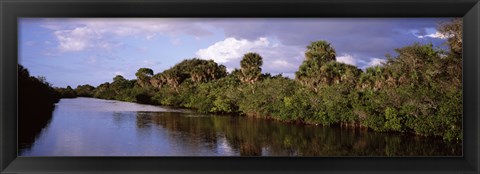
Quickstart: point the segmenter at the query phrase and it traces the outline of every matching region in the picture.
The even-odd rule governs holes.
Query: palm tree
[[[305,54],[306,59],[302,63],[298,70],[295,74],[296,76],[296,80],[300,82],[301,84],[310,88],[317,92],[319,85],[326,84],[331,84],[331,82],[335,80],[335,68],[336,64],[332,64],[336,59],[336,54],[334,49],[327,41],[322,40],[313,42],[307,47]]]
[[[240,71],[241,73],[241,78],[240,76],[241,81],[245,83],[252,84],[259,80],[261,75],[261,71],[262,71],[261,67],[263,64],[263,59],[259,54],[250,52],[244,55],[243,58],[240,63],[241,67]]]
[[[312,42],[308,47],[307,45],[307,50],[305,53],[306,59],[309,60],[314,60],[319,61],[322,63],[324,63],[337,60],[336,59],[336,53],[335,51],[327,41],[321,40],[320,41]]]

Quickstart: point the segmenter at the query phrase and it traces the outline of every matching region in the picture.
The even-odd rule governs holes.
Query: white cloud
[[[282,75],[283,77],[287,77],[291,79],[295,79],[295,73],[283,73]]]
[[[303,59],[303,48],[299,48],[295,46],[286,46],[278,43],[272,44],[272,42],[269,38],[261,37],[253,41],[251,41],[244,39],[238,39],[231,37],[229,37],[212,45],[207,48],[198,50],[196,56],[203,59],[211,59],[218,63],[226,65],[228,69],[238,68],[240,62],[244,54],[251,52],[255,52],[261,55],[263,59],[263,67],[262,65],[263,72],[269,72],[273,74],[282,73],[290,73],[295,72]]]
[[[228,67],[227,66],[226,71],[230,73],[233,72],[234,68],[230,68]]]
[[[90,46],[91,46],[89,42],[98,36],[93,30],[86,27],[82,27],[80,28],[76,28],[72,30],[63,30],[55,31],[54,34],[56,37],[59,43],[58,47],[60,51],[81,51],[85,49]]]
[[[295,68],[299,67],[294,65],[293,64],[288,62],[284,60],[276,60],[272,62],[273,67],[275,67],[281,69],[289,69]]]
[[[192,35],[197,38],[198,37],[207,36],[212,34],[211,32],[195,22],[188,20],[184,20],[178,21],[174,19],[104,19],[100,18],[96,19],[84,19],[78,18],[74,19],[61,19],[55,20],[45,19],[43,24],[40,26],[54,31],[54,34],[58,42],[58,47],[60,52],[77,51],[82,51],[90,48],[99,49],[105,49],[109,50],[122,44],[114,41],[120,37],[132,36],[142,38],[149,40],[161,35],[171,37],[173,44],[179,44],[178,36],[183,34]]]
[[[371,58],[367,65],[367,67],[382,65],[382,63],[385,63],[386,61],[387,60],[376,58]]]
[[[443,34],[437,31],[437,32],[430,34],[426,35],[422,35],[418,36],[417,37],[421,39],[429,37],[432,38],[445,39],[447,39],[453,36],[445,35]]]
[[[268,39],[264,38],[260,38],[257,40],[252,42],[245,39],[238,39],[230,37],[222,41],[216,43],[205,49],[201,49],[197,51],[196,55],[201,58],[207,59],[211,59],[218,63],[225,63],[234,60],[240,59],[245,53],[257,51],[264,48],[268,47],[269,43]]]
[[[353,56],[348,54],[344,54],[344,55],[337,57],[336,56],[337,62],[339,62],[352,65],[356,66],[357,65],[357,61]]]

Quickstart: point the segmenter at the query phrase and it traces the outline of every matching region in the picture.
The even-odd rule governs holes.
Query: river
[[[416,136],[410,134],[388,133],[380,133],[358,128],[344,128],[337,126],[320,126],[285,123],[272,120],[251,118],[234,115],[223,115],[201,114],[188,110],[90,98],[75,98],[73,99],[61,99],[53,111],[51,119],[33,138],[33,142],[19,142],[19,156],[462,156],[461,144],[457,143],[449,144],[437,138]]]

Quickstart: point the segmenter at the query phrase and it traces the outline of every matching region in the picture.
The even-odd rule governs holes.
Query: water
[[[89,98],[77,98],[73,99],[62,99],[55,107],[51,119],[42,130],[34,134],[33,141],[19,142],[19,156],[461,156],[461,145],[445,143],[440,139],[390,133],[379,133],[361,129],[291,124],[268,120],[229,115],[198,114],[193,111],[115,101]]]

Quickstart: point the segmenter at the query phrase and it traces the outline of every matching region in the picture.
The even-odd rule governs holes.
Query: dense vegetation
[[[31,77],[29,71],[22,66],[18,64],[18,104],[19,142],[20,147],[25,147],[30,145],[43,127],[48,123],[51,118],[51,114],[54,108],[54,103],[58,102],[61,96],[46,80],[44,77]]]
[[[449,38],[446,44],[450,50],[437,49],[430,44],[421,44],[417,43],[395,50],[397,54],[393,56],[387,55],[388,61],[380,66],[370,67],[364,71],[354,66],[337,62],[335,49],[326,41],[316,41],[307,46],[305,59],[295,74],[295,79],[286,78],[279,75],[261,74],[262,56],[256,53],[246,53],[240,63],[242,67],[227,74],[226,67],[211,60],[192,59],[185,60],[162,72],[155,74],[150,68],[140,68],[135,75],[137,79],[129,80],[119,75],[113,78],[113,83],[106,82],[95,88],[89,85],[78,86],[75,90],[70,87],[56,89],[66,97],[82,96],[142,103],[192,108],[205,113],[237,113],[243,115],[310,124],[360,126],[379,131],[409,132],[427,136],[439,136],[449,141],[462,141],[462,24],[460,18],[451,22],[439,25],[439,31]]]

